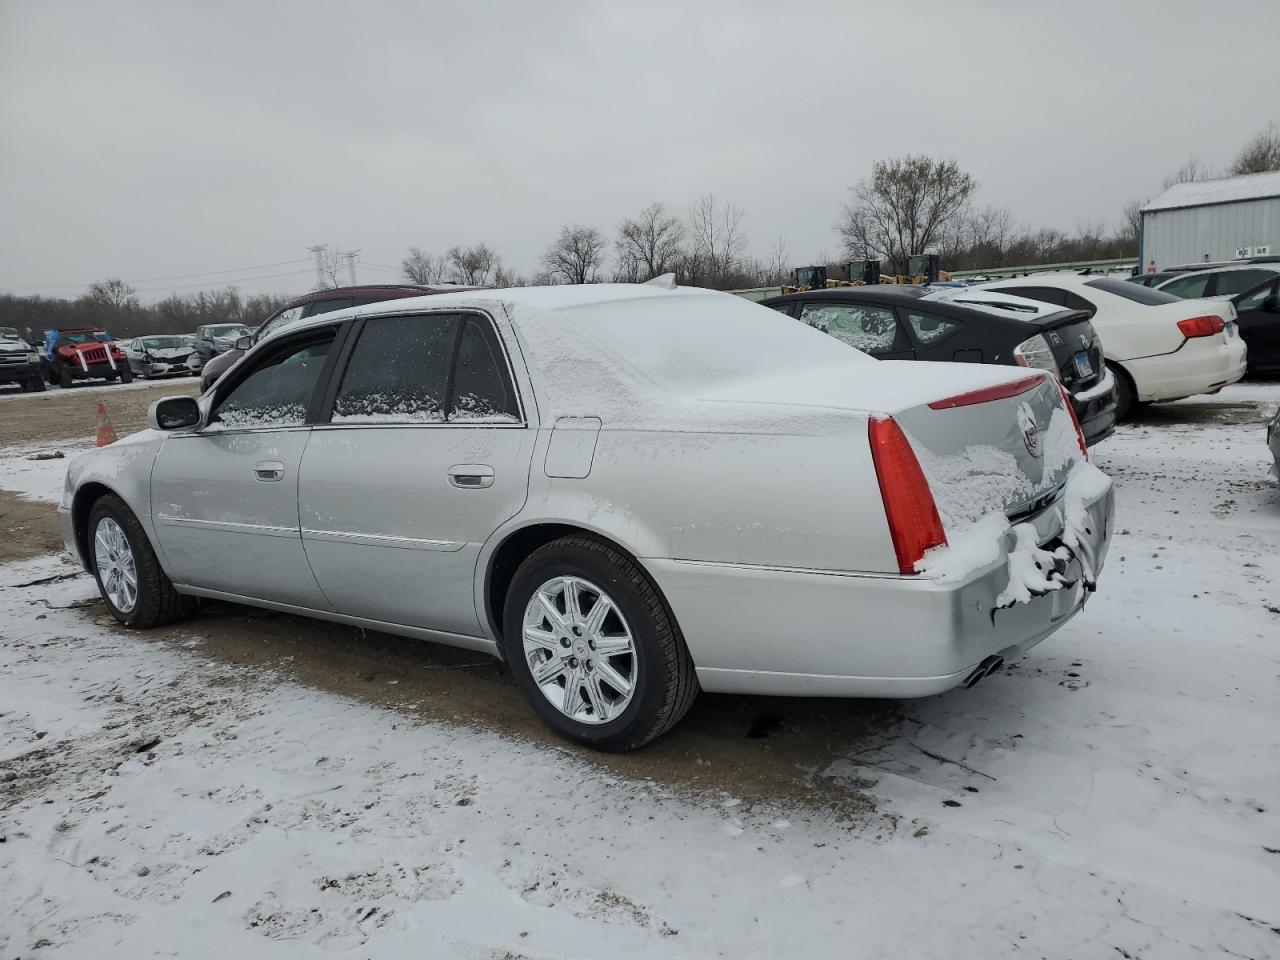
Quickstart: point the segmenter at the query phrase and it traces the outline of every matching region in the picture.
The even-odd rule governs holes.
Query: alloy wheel
[[[533,680],[547,700],[566,717],[583,724],[601,724],[617,718],[627,708],[637,688],[638,662],[633,635],[620,608],[600,587],[582,578],[563,576],[546,581],[532,595],[525,609],[522,632],[523,650]]]
[[[100,519],[94,535],[96,567],[103,592],[114,607],[119,611],[126,614],[132,611],[137,601],[138,592],[136,567],[133,552],[121,527],[113,518],[106,516]]]

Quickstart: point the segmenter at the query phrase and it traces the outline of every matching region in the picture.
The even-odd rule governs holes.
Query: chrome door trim
[[[358,545],[444,552],[456,552],[465,546],[465,542],[412,538],[345,531],[317,530],[304,528],[301,532],[303,540],[348,543]]]
[[[217,521],[155,514],[154,519],[157,523],[172,526],[185,526],[222,532],[254,534],[278,537],[298,537],[298,528],[224,521]]]

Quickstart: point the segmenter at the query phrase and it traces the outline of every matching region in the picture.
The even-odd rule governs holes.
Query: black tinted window
[[[519,409],[500,346],[489,322],[477,317],[468,317],[465,322],[457,359],[452,404],[449,419],[455,421],[482,422],[519,422]]]
[[[354,298],[336,298],[321,301],[317,301],[307,305],[305,311],[305,316],[312,316],[349,308],[354,305]]]
[[[1144,305],[1158,305],[1176,302],[1179,298],[1159,290],[1151,289],[1119,279],[1107,277],[1101,277],[1086,282],[1086,286],[1104,291]]]
[[[1260,284],[1275,276],[1275,272],[1262,269],[1253,270],[1243,269],[1226,271],[1217,274],[1217,284],[1213,294],[1220,296],[1233,295],[1252,289],[1255,285]]]
[[[332,330],[324,332],[301,343],[294,343],[264,355],[249,374],[238,382],[220,401],[210,422],[225,428],[276,427],[300,425],[306,422],[306,411],[320,376],[333,336]]]
[[[373,318],[366,323],[350,357],[334,402],[332,422],[357,421],[405,423],[443,422],[450,362],[460,319],[457,315],[437,315]]]
[[[1026,285],[994,288],[999,292],[1022,297],[1056,305],[1066,306],[1066,291],[1056,288]]]
[[[1093,303],[1073,292],[1067,291],[1066,296],[1065,304],[1069,309],[1076,310],[1088,311],[1092,313],[1096,311],[1096,307]]]

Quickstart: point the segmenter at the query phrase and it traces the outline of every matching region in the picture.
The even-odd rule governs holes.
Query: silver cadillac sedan
[[[66,543],[94,575],[112,615],[129,627],[152,628],[188,614],[194,597],[218,598],[470,648],[505,659],[533,708],[562,735],[601,749],[631,749],[665,732],[685,713],[699,691],[851,697],[917,697],[976,682],[1061,627],[1094,590],[1110,539],[1112,482],[1088,462],[1082,437],[1058,381],[1045,372],[993,366],[879,361],[762,306],[662,279],[641,285],[597,285],[474,291],[381,303],[295,322],[254,347],[205,396],[165,398],[151,406],[148,429],[74,459],[59,510]]]

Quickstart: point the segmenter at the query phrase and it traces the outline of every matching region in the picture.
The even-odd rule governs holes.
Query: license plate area
[[[1094,373],[1093,367],[1087,352],[1081,351],[1075,354],[1073,360],[1078,378],[1085,378],[1092,377]]]

